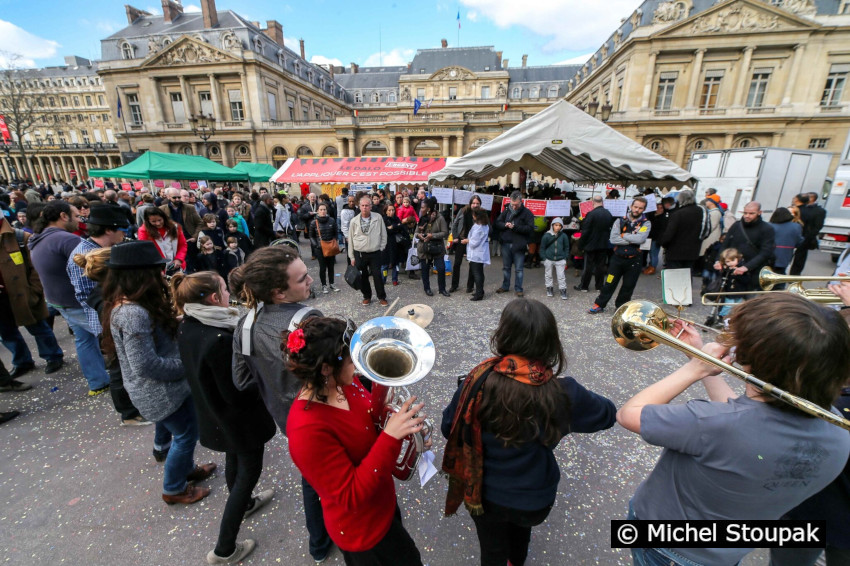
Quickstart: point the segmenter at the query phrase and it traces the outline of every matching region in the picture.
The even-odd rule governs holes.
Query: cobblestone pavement
[[[214,545],[226,496],[222,455],[198,446],[196,462],[219,462],[220,469],[206,484],[213,494],[199,504],[168,506],[161,501],[162,467],[151,456],[153,427],[123,428],[107,394],[89,399],[66,324],[57,318],[56,333],[66,354],[66,368],[52,375],[43,375],[44,362],[21,379],[35,386],[29,392],[0,394],[0,411],[21,410],[22,416],[0,427],[0,500],[2,507],[0,530],[5,550],[0,562],[19,565],[168,565],[201,564]],[[528,565],[631,564],[629,552],[610,548],[610,520],[625,517],[629,498],[657,460],[660,451],[616,425],[610,430],[590,435],[576,434],[563,439],[556,451],[562,474],[557,501],[547,521],[533,530]],[[621,406],[634,393],[675,369],[684,359],[682,354],[665,347],[642,353],[629,352],[615,344],[610,331],[611,308],[601,315],[586,314],[595,294],[574,292],[574,270],[567,275],[569,301],[545,297],[542,268],[525,270],[525,296],[543,301],[554,311],[569,360],[567,374]],[[399,296],[399,306],[423,301],[433,306],[437,315],[428,330],[437,346],[437,360],[433,373],[410,389],[427,401],[427,408],[438,428],[441,412],[456,388],[456,379],[488,355],[488,338],[511,294],[494,295],[501,281],[501,260],[497,256],[486,272],[486,300],[472,303],[462,289],[450,298],[424,296],[420,281],[401,276],[399,287],[387,286],[390,301]],[[258,547],[244,564],[310,564],[298,473],[289,458],[286,439],[279,433],[266,446],[265,467],[257,489],[275,488],[275,501],[245,522],[239,536],[257,539]],[[428,485],[399,484],[397,489],[404,520],[422,553],[426,565],[477,564],[478,545],[472,521],[464,511],[449,519],[442,516],[447,482],[437,475]],[[342,292],[319,296],[315,303],[324,313],[349,315],[358,323],[383,314],[380,305],[360,306],[360,296],[336,276]],[[634,297],[661,301],[659,277],[642,275]],[[807,273],[825,273],[833,268],[826,254],[811,254]],[[756,551],[743,562],[748,566],[767,564],[766,551]],[[686,314],[700,321],[707,315],[708,307],[688,308]],[[434,445],[439,465],[445,442],[437,432]],[[689,389],[679,401],[704,395],[701,386]],[[343,564],[342,556],[336,550],[327,564]],[[3,361],[10,367],[9,351],[2,350]],[[316,262],[307,261],[316,276]]]

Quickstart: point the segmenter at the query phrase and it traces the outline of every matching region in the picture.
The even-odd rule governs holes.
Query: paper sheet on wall
[[[455,189],[453,199],[454,204],[458,204],[465,205],[469,203],[472,197],[473,192],[468,190],[461,190]]]
[[[681,269],[666,269],[662,270],[662,286],[663,300],[665,304],[689,306],[693,303],[691,270],[687,268]]]
[[[494,196],[489,194],[485,194],[475,193],[481,200],[481,207],[486,210],[492,210],[494,198]]]
[[[655,212],[657,205],[656,196],[653,194],[649,194],[647,195],[642,195],[647,199],[647,204],[645,212]]]
[[[431,191],[432,195],[436,197],[438,204],[452,204],[453,198],[453,192],[454,190],[450,188],[434,187]]]
[[[546,206],[545,217],[561,217],[563,218],[571,216],[572,213],[570,200],[548,200]]]
[[[628,201],[624,199],[605,199],[603,203],[604,208],[606,209],[616,218],[625,216],[628,210]]]
[[[417,466],[420,482],[420,486],[424,486],[438,471],[434,465],[435,455],[430,449],[421,455]]]

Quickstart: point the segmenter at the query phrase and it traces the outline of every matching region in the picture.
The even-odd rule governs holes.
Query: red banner
[[[445,167],[446,158],[423,158],[409,157],[405,158],[373,157],[348,158],[290,159],[271,177],[273,182],[283,183],[344,182],[353,183],[404,182],[412,183],[427,182],[429,175]]]
[[[199,186],[197,182],[193,181],[189,183],[189,187],[194,190],[198,188]]]
[[[178,181],[172,181],[171,186],[173,188],[177,189],[181,189],[182,187],[181,183]]]
[[[140,181],[135,181],[133,184],[134,188],[137,190],[143,189],[144,187],[144,182]]]
[[[2,115],[0,115],[0,134],[2,137],[4,143],[11,143],[12,139],[7,125],[5,121],[5,117]]]
[[[535,216],[546,216],[547,200],[527,199],[523,199],[523,205]],[[503,198],[501,210],[504,211],[506,207],[510,204],[510,198]]]
[[[101,179],[99,179],[94,181],[94,186],[97,188],[103,188],[104,186],[104,181]]]
[[[128,182],[122,182],[121,185],[122,190],[129,191],[132,189],[132,184]]]
[[[165,185],[163,180],[154,180],[154,186],[158,188],[163,188]]]

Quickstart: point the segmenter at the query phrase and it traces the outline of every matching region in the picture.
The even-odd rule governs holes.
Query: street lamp
[[[593,99],[593,100],[589,102],[587,107],[587,111],[590,115],[595,117],[599,107],[599,102],[595,99]]]
[[[211,114],[205,115],[202,113],[198,115],[192,114],[189,121],[192,125],[192,133],[202,139],[204,146],[204,157],[209,158],[208,149],[208,141],[215,133],[215,119]]]

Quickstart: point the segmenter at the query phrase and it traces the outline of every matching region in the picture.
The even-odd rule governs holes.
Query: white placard
[[[420,481],[420,487],[424,486],[432,477],[438,473],[438,471],[434,465],[435,455],[430,449],[422,454],[417,465],[417,469]]]
[[[461,190],[455,189],[453,199],[454,204],[460,204],[465,205],[469,203],[473,195],[472,191],[465,190]]]
[[[485,210],[492,210],[494,198],[494,195],[489,194],[475,193],[481,200],[481,208]]]
[[[643,251],[649,251],[651,248],[652,239],[648,237],[640,247],[639,249]]]
[[[662,272],[662,290],[664,303],[666,304],[687,306],[693,304],[691,270],[688,268],[680,269],[664,269]]]
[[[571,206],[571,201],[567,199],[563,200],[548,200],[546,206],[545,217],[570,217],[572,213]]]
[[[628,211],[628,201],[623,199],[605,199],[603,203],[603,207],[608,210],[615,218],[622,217],[626,215]]]
[[[647,204],[645,212],[655,212],[657,207],[657,203],[655,194],[648,194],[642,196],[647,200]]]
[[[847,186],[847,182],[844,180],[836,180],[833,185],[830,194],[841,195],[845,194]]]
[[[373,187],[372,184],[352,183],[350,187],[351,192],[355,193],[359,191],[371,192]]]
[[[436,198],[439,204],[452,204],[453,198],[453,189],[451,188],[433,187],[431,191],[432,195]]]

